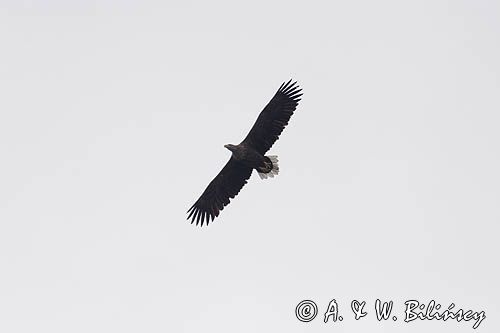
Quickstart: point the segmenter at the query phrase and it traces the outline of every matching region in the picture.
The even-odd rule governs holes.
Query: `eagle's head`
[[[224,145],[224,147],[231,151],[234,151],[236,148],[236,146],[232,144],[228,144]]]

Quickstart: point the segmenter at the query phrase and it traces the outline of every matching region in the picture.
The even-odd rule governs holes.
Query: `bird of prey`
[[[301,90],[297,84],[291,80],[282,84],[274,96],[262,111],[245,139],[239,145],[227,144],[223,146],[232,152],[232,156],[216,177],[210,183],[200,197],[189,209],[187,219],[191,219],[191,224],[196,220],[196,225],[208,223],[218,216],[220,212],[239,192],[246,183],[255,168],[262,180],[278,174],[279,169],[277,156],[265,156],[265,154],[277,140],[296,109],[302,95]]]

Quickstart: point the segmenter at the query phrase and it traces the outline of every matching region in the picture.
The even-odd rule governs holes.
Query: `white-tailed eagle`
[[[290,81],[282,84],[274,96],[259,115],[255,123],[246,137],[239,145],[228,144],[224,146],[232,152],[232,156],[217,176],[213,179],[199,198],[188,211],[188,221],[191,217],[191,223],[195,222],[203,227],[204,221],[208,225],[220,212],[239,192],[246,183],[255,168],[262,180],[277,175],[279,170],[277,156],[265,156],[265,154],[277,140],[296,109],[302,95],[300,87]]]

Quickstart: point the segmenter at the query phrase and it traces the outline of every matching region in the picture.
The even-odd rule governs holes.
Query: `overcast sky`
[[[413,299],[487,313],[477,332],[499,332],[499,316],[500,128],[500,5],[498,1],[125,1],[1,0],[0,13],[0,332],[12,332],[419,332],[472,332],[473,321],[404,321],[404,301]],[[296,112],[270,154],[280,156],[280,175],[263,181],[254,173],[248,184],[212,224],[202,229],[186,222],[186,212],[231,155],[222,145],[240,142],[283,80],[296,79],[305,92]],[[316,319],[306,324],[295,317],[295,306],[303,299],[315,300],[320,310]],[[392,300],[397,321],[377,322],[374,312],[375,299]],[[323,315],[330,300],[336,299],[344,321],[323,323]],[[356,321],[350,308],[351,300],[366,301],[367,317]]]

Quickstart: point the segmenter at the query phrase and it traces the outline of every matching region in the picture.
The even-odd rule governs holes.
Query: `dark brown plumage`
[[[263,156],[277,140],[294,112],[302,95],[300,87],[290,81],[282,84],[274,96],[259,115],[255,123],[246,137],[239,145],[226,145],[225,147],[232,151],[231,158],[219,173],[210,183],[197,201],[188,210],[188,221],[191,217],[191,223],[196,221],[196,225],[208,223],[218,216],[220,212],[240,191],[250,177],[253,169],[257,170],[262,178],[272,177],[278,173],[277,156]]]

